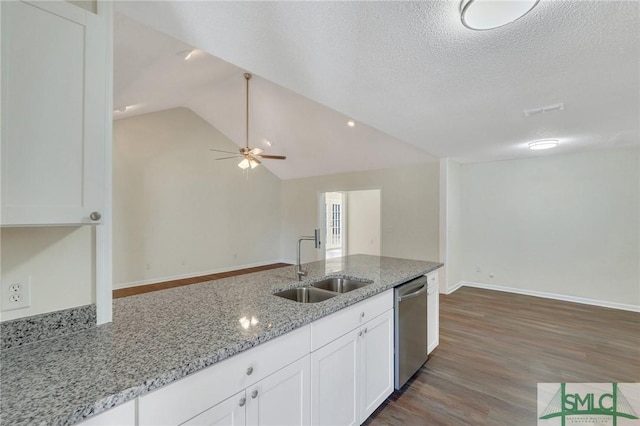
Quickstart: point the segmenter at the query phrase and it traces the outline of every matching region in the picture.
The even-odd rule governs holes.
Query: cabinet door
[[[36,2],[10,1],[1,3],[2,118],[1,127],[2,196],[1,225],[39,225],[97,223],[89,218],[91,212],[102,212],[104,208],[105,188],[105,139],[107,120],[107,71],[106,16],[92,13],[65,1],[48,1]]]
[[[429,283],[427,299],[428,311],[428,328],[427,332],[428,346],[428,353],[430,353],[439,345],[439,287],[436,279],[435,284]]]
[[[264,426],[269,425],[277,426],[296,425],[308,425],[310,421],[310,356],[308,355],[269,376],[247,389],[247,424]]]
[[[311,397],[312,402],[311,406],[312,422],[313,426],[356,425],[360,424],[358,417],[358,370],[360,330],[357,329],[324,346],[311,354],[311,366],[313,379]]]
[[[360,422],[364,422],[387,397],[392,393],[394,388],[393,365],[393,329],[393,310],[390,310],[368,322],[361,328],[363,335],[360,344],[362,348],[360,358],[360,378],[361,382],[360,391]]]
[[[246,396],[244,390],[237,394],[218,404],[184,423],[181,425],[188,426],[244,426],[246,421],[246,414],[245,410],[246,402]]]

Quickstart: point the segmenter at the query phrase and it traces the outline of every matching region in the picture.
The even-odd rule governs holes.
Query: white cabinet
[[[361,383],[360,390],[360,423],[367,419],[385,400],[393,391],[394,387],[393,366],[394,322],[393,310],[389,310],[378,317],[366,323],[360,343],[361,350],[360,363],[360,379]]]
[[[281,426],[296,425],[308,425],[310,421],[310,355],[307,356],[291,364],[254,385],[247,388],[247,402],[246,406],[247,414],[247,425],[277,425]]]
[[[43,1],[39,2],[9,1],[1,2],[1,56],[2,66],[1,91],[2,96],[1,113],[2,210],[0,224],[6,226],[100,223],[90,218],[92,212],[103,212],[105,201],[105,153],[108,118],[108,59],[107,24],[106,3],[99,2],[97,15],[65,1]]]
[[[210,426],[223,425],[227,426],[262,425],[306,425],[310,423],[310,371],[309,354],[307,356],[291,364],[200,414],[184,423],[185,426]]]
[[[143,426],[194,424],[217,424],[226,422],[255,425],[267,425],[309,424],[310,411],[310,366],[309,362],[310,342],[310,326],[305,326],[227,359],[201,371],[143,396],[138,399],[138,425]]]
[[[243,389],[243,391],[214,406],[183,424],[185,426],[244,426],[246,422],[246,393]]]
[[[184,426],[244,426],[246,422],[246,410],[247,400],[246,393],[244,390],[214,406],[203,413],[198,415],[192,419],[183,423]]]
[[[312,324],[312,348],[317,348],[311,355],[312,384],[311,413],[313,425],[359,425],[393,392],[393,294],[391,290],[322,319]]]
[[[358,403],[359,385],[359,336],[360,330],[356,329],[319,349],[311,354],[312,374],[312,425],[359,425]]]
[[[136,426],[136,401],[132,400],[109,410],[103,413],[98,414],[79,424],[82,426]]]
[[[429,354],[438,346],[439,342],[439,293],[438,272],[433,272],[427,275],[428,283],[427,297],[428,317],[428,327],[427,331],[428,351]]]

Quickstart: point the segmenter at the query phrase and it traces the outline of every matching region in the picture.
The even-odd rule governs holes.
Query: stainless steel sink
[[[311,284],[312,288],[313,287],[329,291],[340,293],[344,293],[352,291],[361,288],[370,284],[369,282],[365,282],[347,279],[345,278],[328,278]]]
[[[334,293],[315,288],[305,287],[300,288],[295,288],[275,293],[274,295],[298,302],[303,303],[317,303],[331,298],[337,296],[337,293]]]

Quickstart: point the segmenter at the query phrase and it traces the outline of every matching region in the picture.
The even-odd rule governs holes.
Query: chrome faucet
[[[321,249],[320,233],[320,229],[314,229],[314,236],[306,236],[300,237],[298,241],[297,252],[296,274],[299,281],[301,281],[303,277],[307,275],[307,271],[302,270],[301,263],[301,241],[307,240],[314,241],[314,245],[316,249]]]

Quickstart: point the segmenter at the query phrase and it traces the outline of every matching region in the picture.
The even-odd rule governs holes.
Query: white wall
[[[170,110],[114,121],[114,191],[113,195],[114,219],[114,288],[203,274],[261,264],[277,262],[279,258],[280,226],[280,180],[262,166],[250,171],[248,177],[237,166],[238,160],[214,160],[226,154],[211,152],[210,148],[237,151],[237,146],[189,109],[179,108]]]
[[[461,187],[462,249],[460,272],[463,280],[520,289],[558,294],[621,304],[640,305],[639,241],[640,203],[639,151],[637,147],[614,149],[574,154],[466,165],[461,168]],[[482,272],[475,272],[478,265]]]
[[[2,312],[0,320],[4,321],[95,303],[95,230],[92,226],[74,227],[60,227],[4,228],[0,229],[2,281],[20,280],[31,275],[31,307]]]
[[[282,244],[281,251],[283,259],[291,261],[296,259],[296,242],[301,235],[310,235],[319,223],[318,203],[320,194],[325,192],[381,189],[381,255],[426,260],[438,260],[438,222],[439,166],[437,162],[378,170],[289,180],[282,181]],[[312,244],[303,244],[302,261],[306,262],[321,258],[323,252],[314,249]]]
[[[345,193],[347,201],[347,255],[357,254],[380,255],[380,243],[381,221],[380,213],[381,205],[380,190],[366,190],[362,191],[350,191]]]

